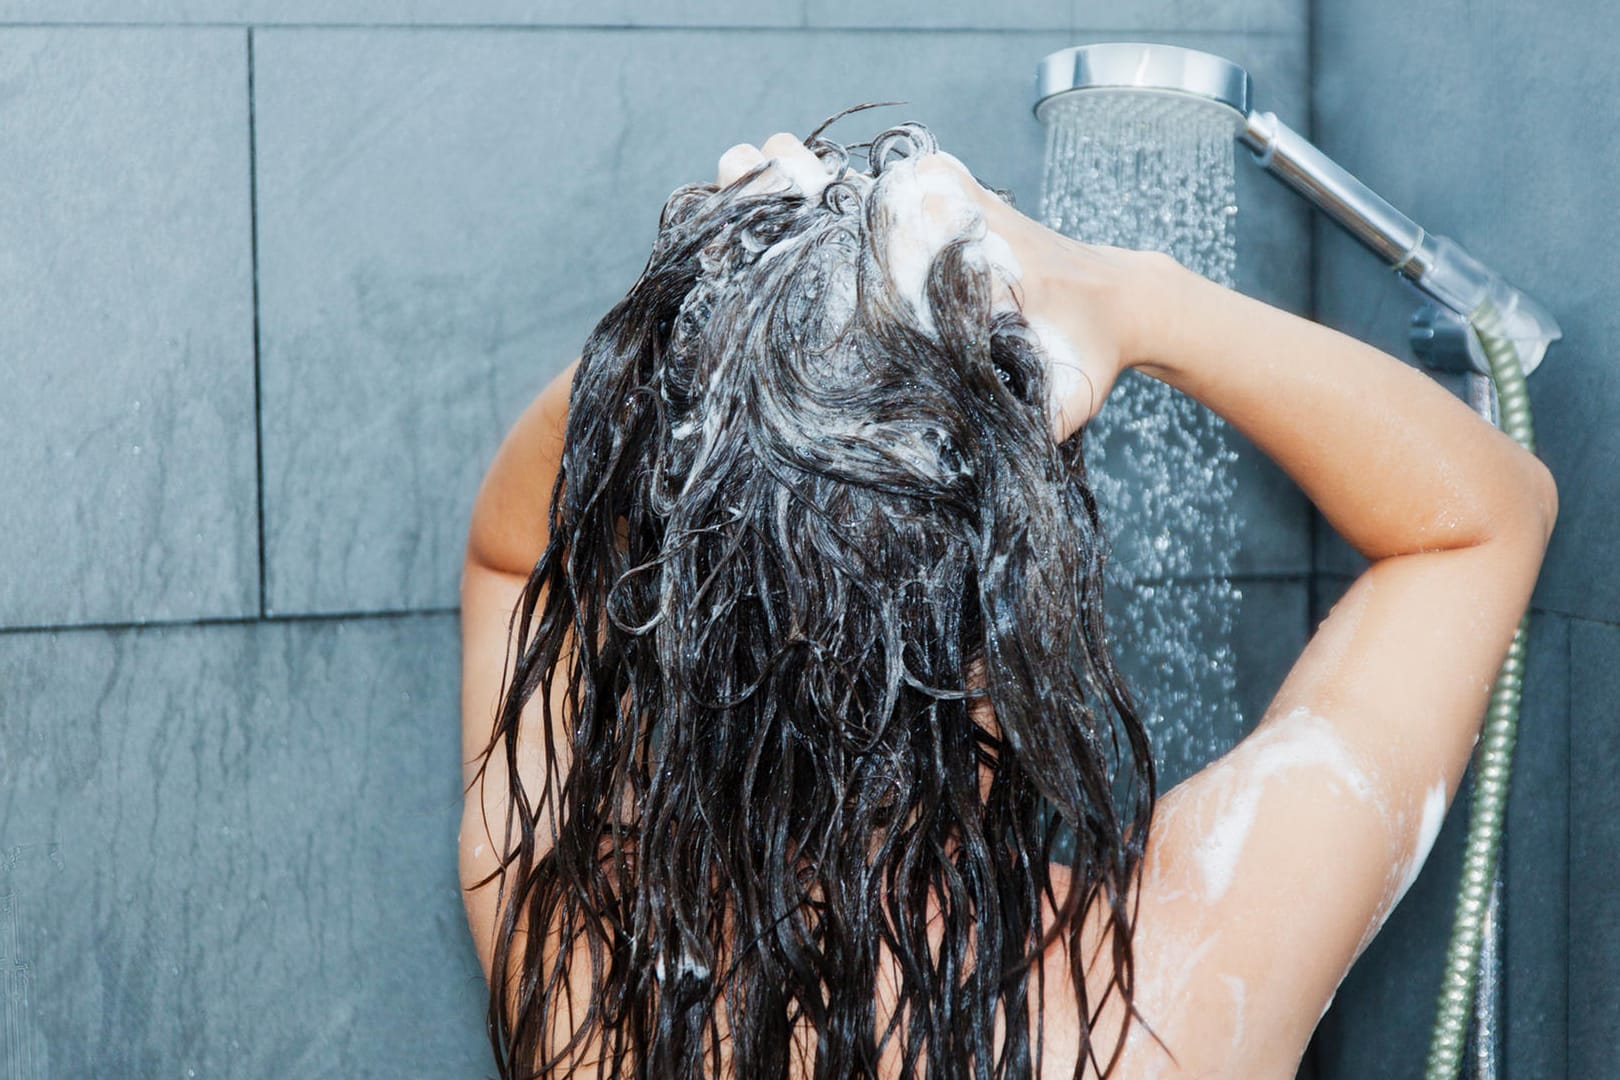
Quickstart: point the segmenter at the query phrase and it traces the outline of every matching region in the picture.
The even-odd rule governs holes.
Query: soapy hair
[[[923,124],[899,124],[866,143],[867,170],[851,167],[849,148],[822,137],[826,122],[804,142],[837,177],[820,193],[744,191],[763,166],[727,186],[688,184],[669,196],[643,273],[588,336],[572,386],[562,463],[551,498],[549,541],[513,614],[517,650],[484,764],[501,745],[512,794],[500,894],[488,1027],[501,1076],[876,1076],[882,1053],[898,1048],[903,1076],[1002,1078],[1040,1075],[1041,953],[1065,937],[1085,1063],[1108,1075],[1124,1045],[1094,1046],[1090,1031],[1108,995],[1119,992],[1133,1014],[1132,893],[1154,804],[1155,776],[1146,734],[1105,642],[1102,573],[1106,547],[1083,465],[1083,433],[1053,442],[1044,357],[1017,308],[992,305],[990,272],[961,237],[931,259],[922,298],[900,295],[883,272],[888,230],[899,227],[883,205],[886,169],[938,146]],[[1113,976],[1101,1001],[1088,1001],[1080,937],[1083,913],[1100,896]],[[881,943],[901,970],[896,1010],[881,1024],[875,995]],[[545,747],[542,790],[525,790],[516,759],[520,740]],[[1060,896],[1049,867],[1062,828],[1074,836],[1071,885]],[[566,732],[571,768],[560,771],[552,722]],[[561,717],[553,718],[551,686],[567,683]],[[924,922],[932,902],[940,913],[937,946]],[[1058,914],[1043,925],[1043,895]]]

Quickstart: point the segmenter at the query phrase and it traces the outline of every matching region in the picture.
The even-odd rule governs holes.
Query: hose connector
[[[1558,322],[1532,297],[1510,284],[1449,238],[1434,234],[1423,235],[1406,267],[1399,267],[1412,283],[1444,310],[1440,313],[1426,306],[1413,317],[1411,336],[1412,347],[1429,366],[1453,370],[1464,369],[1491,376],[1500,390],[1482,334],[1507,340],[1522,374],[1529,375],[1539,366],[1550,344],[1563,338]],[[1441,316],[1448,313],[1453,317],[1449,326]]]

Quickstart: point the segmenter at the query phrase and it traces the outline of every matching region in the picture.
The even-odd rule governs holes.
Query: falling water
[[[1232,629],[1241,594],[1228,579],[1240,523],[1231,514],[1234,453],[1225,421],[1189,397],[1136,371],[1126,371],[1086,433],[1088,471],[1113,548],[1106,583],[1111,646],[1134,691],[1154,746],[1162,792],[1235,744],[1247,730],[1236,698]],[[1230,286],[1235,265],[1234,141],[1230,109],[1185,96],[1145,90],[1073,93],[1044,107],[1047,141],[1041,212],[1047,226],[1084,242],[1169,252],[1185,266]]]

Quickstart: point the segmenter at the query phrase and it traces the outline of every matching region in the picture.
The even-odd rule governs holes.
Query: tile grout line
[[[1238,27],[1165,27],[1121,25],[1085,28],[1059,25],[1002,27],[984,26],[922,26],[834,24],[806,25],[790,22],[770,24],[691,24],[657,23],[635,24],[595,23],[514,23],[256,22],[209,21],[153,22],[104,20],[0,21],[0,29],[82,29],[97,30],[256,29],[310,31],[338,30],[427,32],[442,31],[505,31],[528,32],[552,31],[791,32],[799,31],[853,33],[962,34],[1129,34],[1187,36],[1207,35],[1260,39],[1284,38],[1299,33],[1297,28],[1280,27],[1261,29]]]
[[[1305,28],[1306,99],[1304,104],[1306,120],[1306,137],[1314,141],[1318,125],[1316,94],[1318,35],[1316,25],[1318,5],[1316,0],[1302,0],[1306,9]],[[1310,624],[1307,630],[1307,637],[1314,632],[1322,615],[1317,604],[1321,576],[1318,560],[1322,524],[1321,515],[1314,503],[1307,499],[1308,518],[1307,525],[1311,569],[1308,605]],[[1308,318],[1319,322],[1317,215],[1312,212],[1306,233],[1308,270],[1306,301]]]
[[[258,213],[256,171],[257,163],[255,101],[254,31],[251,26],[246,29],[246,57],[251,275],[252,287],[254,395],[258,568],[258,614],[261,619],[268,614],[265,513],[262,389],[259,276]]]
[[[8,626],[0,626],[0,636],[88,631],[118,631],[237,625],[365,620],[459,614],[459,604],[412,608],[215,616],[127,621],[112,621],[77,623],[48,623]],[[1310,578],[1307,573],[1247,573],[1229,575],[1224,579],[1240,586],[1248,584],[1301,584],[1309,586]],[[1145,584],[1200,584],[1214,579],[1207,575],[1167,579],[1162,578],[1140,579]]]
[[[1306,128],[1305,136],[1314,146],[1318,137],[1320,122],[1316,89],[1319,65],[1319,34],[1317,26],[1318,5],[1316,0],[1302,0],[1306,8],[1306,17],[1303,32],[1306,75],[1304,111]],[[1313,321],[1319,321],[1320,305],[1318,274],[1318,238],[1322,215],[1313,208],[1308,208],[1311,226],[1306,232],[1308,274],[1306,284],[1306,301],[1308,314]]]
[[[1317,52],[1317,26],[1318,0],[1300,0],[1304,8],[1305,98],[1306,137],[1314,142],[1318,126],[1317,105],[1315,89],[1318,75]],[[1307,498],[1307,536],[1310,553],[1310,579],[1307,588],[1307,624],[1305,636],[1307,643],[1314,634],[1324,613],[1319,610],[1320,580],[1318,556],[1322,524],[1321,514],[1313,502]],[[1306,305],[1307,316],[1313,321],[1319,321],[1317,216],[1313,211],[1304,237],[1307,246]],[[1323,1018],[1319,1018],[1318,1028],[1313,1031],[1303,1056],[1308,1063],[1309,1075],[1313,1080],[1323,1074],[1326,1052],[1319,1035]]]
[[[1304,0],[1307,10],[1304,31],[1305,64],[1306,68],[1305,97],[1306,138],[1315,146],[1321,128],[1316,89],[1319,69],[1320,37],[1318,27],[1318,0]],[[1313,208],[1308,208],[1311,226],[1306,232],[1307,259],[1310,270],[1306,284],[1308,310],[1313,321],[1320,321],[1319,269],[1318,250],[1324,215]],[[1313,513],[1313,519],[1321,515]]]
[[[1574,850],[1573,747],[1572,728],[1575,709],[1574,662],[1575,627],[1565,627],[1565,666],[1564,677],[1565,711],[1563,731],[1565,743],[1565,792],[1566,802],[1564,814],[1566,832],[1564,874],[1564,938],[1566,945],[1563,967],[1565,980],[1563,999],[1563,1020],[1565,1036],[1564,1063],[1567,1071],[1574,1059],[1575,1048],[1571,1041],[1572,1032],[1570,962],[1571,958],[1567,950],[1573,945],[1571,915],[1573,895],[1572,868]]]
[[[264,616],[254,615],[206,617],[187,619],[152,620],[141,622],[112,622],[69,624],[46,624],[0,628],[0,641],[10,636],[87,632],[118,632],[152,630],[166,630],[213,627],[286,625],[310,623],[363,622],[459,614],[459,608],[454,606],[366,611],[320,612]]]

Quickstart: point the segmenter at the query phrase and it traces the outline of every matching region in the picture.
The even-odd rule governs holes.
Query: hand
[[[1086,244],[1065,236],[1028,217],[977,182],[965,165],[952,155],[941,151],[919,157],[914,168],[926,187],[945,193],[945,200],[967,198],[984,220],[982,244],[992,264],[1004,272],[1019,294],[1018,305],[1047,356],[1054,435],[1060,442],[1097,414],[1120,373],[1141,355],[1145,297],[1140,281],[1156,256],[1124,248]]]
[[[978,237],[980,250],[997,279],[993,303],[1019,307],[1047,359],[1054,437],[1061,442],[1098,413],[1121,370],[1136,361],[1144,312],[1137,311],[1145,252],[1075,241],[1027,217],[980,184],[957,158],[941,150],[888,164],[885,173],[909,169],[909,176],[894,175],[885,184],[896,220],[907,224],[891,233],[890,265],[898,290],[912,294],[914,306],[926,320],[920,279],[934,253],[963,232]],[[801,141],[790,133],[776,133],[759,148],[747,143],[733,146],[718,160],[717,183],[724,188],[760,164],[770,163],[766,171],[750,182],[749,190],[819,193],[833,175]]]

